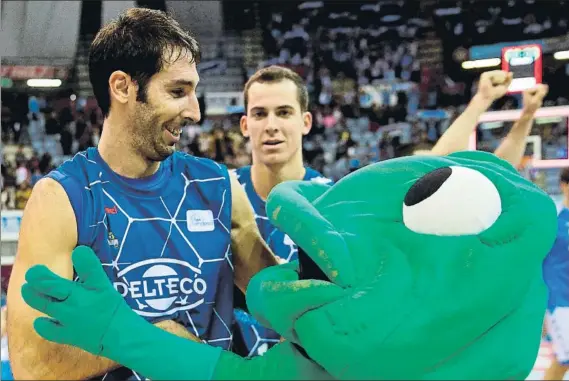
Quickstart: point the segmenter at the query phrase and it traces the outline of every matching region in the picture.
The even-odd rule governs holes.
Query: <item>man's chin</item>
[[[159,147],[158,146],[155,150],[154,154],[151,159],[154,161],[163,161],[165,160],[173,154],[176,150],[176,146],[174,145],[171,146],[167,145],[163,145]]]
[[[289,160],[289,158],[283,153],[276,153],[268,155],[264,155],[261,160],[262,163],[266,166],[281,166],[286,164]]]

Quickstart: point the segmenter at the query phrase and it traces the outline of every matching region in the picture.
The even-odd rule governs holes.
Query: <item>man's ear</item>
[[[124,104],[128,103],[130,92],[134,85],[134,90],[137,91],[138,87],[132,80],[130,76],[124,72],[119,70],[120,71],[115,71],[110,75],[108,85],[109,83],[109,93],[111,98],[120,103]]]
[[[249,137],[249,134],[247,122],[247,116],[245,115],[243,115],[240,120],[240,129],[244,137]]]
[[[312,127],[313,119],[312,114],[309,112],[304,112],[303,115],[303,124],[304,124],[302,133],[303,135],[307,135],[310,131]]]

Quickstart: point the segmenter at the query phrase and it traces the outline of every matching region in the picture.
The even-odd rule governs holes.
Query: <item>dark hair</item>
[[[90,47],[89,62],[89,77],[95,96],[104,116],[107,117],[110,111],[109,78],[114,71],[121,70],[131,76],[139,85],[137,100],[145,102],[148,82],[152,76],[162,70],[165,63],[177,60],[183,53],[190,52],[192,62],[198,63],[200,59],[200,47],[195,38],[188,32],[184,31],[177,21],[164,12],[143,8],[131,8],[120,14],[118,18],[112,21],[100,29]]]
[[[290,69],[274,65],[259,70],[251,76],[245,85],[244,94],[244,102],[245,110],[247,110],[248,102],[248,91],[252,84],[256,82],[261,83],[276,83],[285,80],[291,80],[296,85],[298,96],[297,96],[301,111],[304,112],[308,110],[308,92],[303,80],[297,73]]]
[[[565,183],[569,183],[569,167],[566,167],[562,169],[560,173],[560,182]]]

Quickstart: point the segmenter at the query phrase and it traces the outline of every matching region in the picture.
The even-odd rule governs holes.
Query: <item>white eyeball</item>
[[[418,233],[443,236],[476,235],[492,226],[502,212],[500,195],[494,184],[480,172],[466,167],[453,166],[438,169],[427,174],[418,180],[408,191],[403,207],[403,222],[408,229]]]

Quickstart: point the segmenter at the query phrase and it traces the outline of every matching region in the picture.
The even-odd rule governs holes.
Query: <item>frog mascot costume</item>
[[[94,354],[104,356],[155,380],[290,379],[408,379],[422,380],[465,379],[524,380],[530,373],[537,355],[547,297],[540,267],[556,235],[556,207],[548,195],[518,174],[511,165],[485,152],[460,152],[443,157],[406,157],[373,164],[357,171],[331,186],[308,182],[289,182],[278,185],[267,199],[267,211],[272,221],[301,247],[299,261],[264,269],[252,279],[247,291],[248,308],[261,323],[279,332],[286,340],[272,348],[264,356],[246,359],[207,345],[180,338],[151,325],[131,310],[112,286],[93,251],[81,246],[71,254],[79,281],[73,282],[59,277],[42,265],[29,269],[21,295],[30,306],[50,316],[36,319],[34,329],[47,340],[76,346]]]

